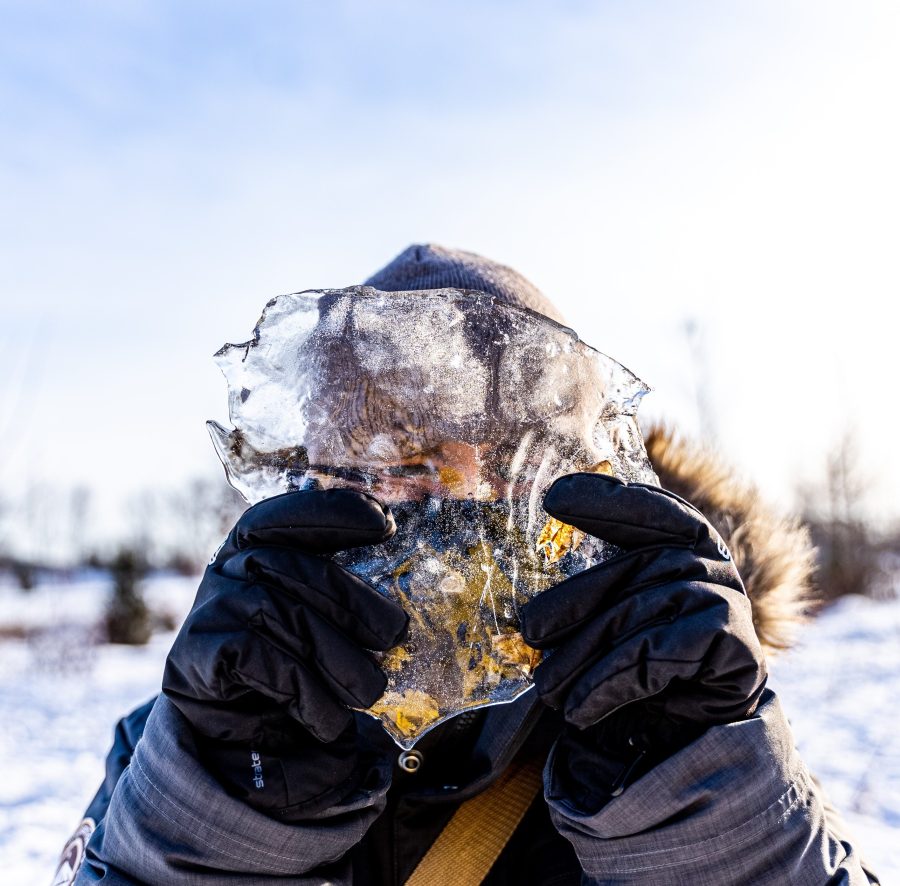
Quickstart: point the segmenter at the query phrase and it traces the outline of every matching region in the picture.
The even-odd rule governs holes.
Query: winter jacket
[[[796,752],[790,728],[775,694],[768,690],[754,715],[745,721],[713,728],[634,782],[598,812],[585,812],[567,797],[554,770],[554,744],[562,723],[530,691],[511,704],[463,715],[434,730],[419,743],[425,764],[413,775],[397,766],[398,750],[375,721],[360,714],[358,724],[368,741],[381,744],[385,754],[353,795],[302,823],[288,824],[263,815],[228,794],[202,766],[190,727],[164,695],[121,721],[107,764],[107,777],[87,812],[88,822],[75,839],[90,839],[73,883],[215,886],[222,884],[403,884],[460,803],[490,785],[518,754],[545,758],[543,793],[533,803],[485,882],[492,884],[737,884],[854,884],[878,883]],[[784,647],[808,589],[810,552],[804,536],[794,525],[776,518],[714,461],[689,449],[660,430],[647,434],[647,449],[663,485],[693,502],[725,536],[752,600],[758,635],[769,650]],[[69,844],[69,869],[81,862],[78,844]]]

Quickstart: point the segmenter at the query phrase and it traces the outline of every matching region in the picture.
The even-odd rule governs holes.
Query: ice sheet
[[[251,503],[288,490],[348,486],[370,492],[391,507],[399,530],[383,545],[337,554],[340,563],[401,603],[412,618],[405,643],[381,658],[390,683],[384,697],[370,710],[405,749],[435,725],[468,708],[511,701],[527,690],[540,655],[525,645],[518,631],[518,609],[536,593],[605,557],[604,545],[548,518],[539,503],[552,480],[571,471],[598,470],[631,480],[655,482],[634,416],[647,386],[625,367],[581,342],[573,331],[533,312],[507,305],[487,295],[451,289],[392,293],[355,287],[284,295],[269,302],[248,343],[224,346],[216,356],[228,382],[231,430],[211,421],[208,426],[230,482]]]

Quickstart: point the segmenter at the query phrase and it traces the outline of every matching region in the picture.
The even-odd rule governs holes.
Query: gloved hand
[[[407,617],[402,608],[326,557],[335,551],[385,541],[396,531],[391,513],[371,497],[348,489],[290,492],[256,504],[243,514],[206,570],[194,604],[167,658],[162,689],[192,725],[205,764],[235,793],[255,807],[287,819],[301,817],[335,802],[366,775],[350,707],[368,707],[383,694],[387,678],[366,650],[388,650],[405,634]]]
[[[766,667],[742,581],[719,534],[695,508],[670,492],[645,484],[629,484],[605,475],[578,473],[559,478],[545,495],[544,508],[552,516],[623,549],[609,560],[573,576],[535,597],[522,610],[522,635],[531,646],[551,650],[533,676],[543,702],[561,711],[568,725],[558,750],[572,792],[583,805],[599,806],[649,768],[699,736],[709,726],[739,721],[754,712],[766,683]]]

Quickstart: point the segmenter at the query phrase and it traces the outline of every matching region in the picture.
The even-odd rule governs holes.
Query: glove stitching
[[[325,593],[313,585],[278,570],[271,568],[267,570],[268,574],[290,579],[306,590],[311,592],[316,598],[338,606],[342,611],[348,615],[356,628],[362,628],[361,633],[365,633],[373,644],[371,648],[377,649],[383,642],[362,619],[361,616],[343,607]],[[263,581],[262,585],[287,594],[300,603],[306,602],[301,595],[297,594],[290,588],[279,585],[270,585]],[[322,612],[318,607],[314,607],[316,612],[335,629],[344,634],[344,628]]]
[[[653,619],[634,628],[620,637],[616,637],[615,642],[608,651],[588,661],[562,677],[551,687],[544,689],[544,694],[556,693],[564,684],[577,680],[606,657],[611,654],[618,648],[644,631],[666,624],[672,624],[675,620],[675,616]]]
[[[539,638],[525,637],[526,640],[534,639],[539,643],[553,646],[554,641],[573,633],[597,617],[596,606],[580,618],[556,628],[549,634],[542,634]],[[638,582],[630,584],[623,580],[618,587],[614,585],[602,591],[604,595],[614,590],[621,592],[624,588],[633,592],[629,597],[623,597],[614,604],[606,609],[607,612],[638,593],[656,588],[683,581],[684,579],[679,578],[674,581],[670,579],[648,579],[644,582]],[[590,568],[593,570],[614,562],[614,558]],[[648,549],[649,550],[667,550],[667,547]],[[541,593],[552,592],[552,588]],[[535,599],[541,596],[539,593]]]
[[[277,701],[288,702],[295,700],[295,695],[270,685],[265,681],[250,675],[241,674],[244,683],[252,688],[260,687],[270,693],[272,698]],[[301,670],[314,680],[321,681],[305,661],[298,659],[288,651],[284,649],[271,638],[261,633],[256,626],[251,625],[250,630],[262,640],[289,658]],[[315,735],[320,740],[324,740],[321,736],[320,731],[304,720],[300,720],[303,726]],[[349,714],[349,709],[337,699],[333,699],[334,705]],[[326,694],[330,694],[326,686],[324,690]],[[347,691],[354,698],[353,693]]]
[[[324,672],[333,683],[340,687],[361,707],[368,707],[365,703],[361,701],[357,694],[344,684],[344,682],[337,678],[324,659],[320,656],[320,651],[316,643],[310,639],[309,644],[312,650],[314,660],[319,669]],[[250,628],[260,639],[288,657],[296,664],[310,673],[308,662],[298,658],[279,643],[276,636],[269,634],[264,634],[251,621]],[[343,707],[342,703],[337,701]]]
[[[257,691],[264,690],[263,694],[268,694],[271,699],[279,703],[289,704],[298,698],[291,694],[270,686],[263,681],[249,676],[244,679],[248,687]],[[298,722],[318,740],[323,743],[328,744],[332,739],[328,739],[323,736],[322,731],[311,723],[299,717],[295,717],[286,710],[285,715]],[[349,709],[334,699],[334,705],[349,714]],[[303,669],[315,679],[315,675],[307,668]],[[298,705],[298,714],[301,711]]]
[[[647,522],[632,522],[625,520],[600,520],[589,515],[567,514],[561,512],[545,511],[550,515],[563,522],[577,527],[577,521],[582,519],[601,526],[612,526],[646,530],[651,529],[673,540],[665,543],[659,542],[658,545],[664,547],[678,547],[684,545],[695,545],[698,540],[696,530],[690,538],[684,534],[678,534],[666,531],[653,526],[648,526]],[[587,533],[594,537],[606,541],[602,537],[594,533]],[[642,546],[630,550],[643,550]]]
[[[604,678],[603,682],[607,682],[631,670],[650,664],[672,664],[701,665],[705,660],[705,656],[698,659],[686,659],[654,658],[635,663],[623,668]],[[646,701],[664,692],[675,678],[674,676],[661,688],[650,694],[630,699],[620,704],[603,715],[591,725],[596,725],[623,708],[630,704]],[[573,708],[571,713],[577,713],[581,706]]]
[[[276,526],[257,528],[237,534],[237,547],[241,552],[260,546],[270,546],[288,549],[299,548],[306,553],[314,553],[313,546],[305,546],[296,542],[291,544],[278,544],[268,541],[250,538],[253,534],[286,530],[293,531],[343,531],[349,536],[368,538],[375,530],[355,529],[339,525],[280,524]],[[360,544],[356,539],[347,547],[363,546],[367,544],[375,545],[387,540],[393,534],[386,528],[381,531],[380,537]],[[344,550],[341,546],[334,551]]]

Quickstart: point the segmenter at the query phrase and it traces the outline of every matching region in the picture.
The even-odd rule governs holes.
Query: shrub
[[[110,572],[113,579],[113,592],[105,612],[105,627],[109,642],[136,645],[144,645],[149,639],[152,632],[152,624],[149,610],[143,598],[141,580],[146,572],[146,565],[136,551],[127,548],[120,550],[110,564]]]

